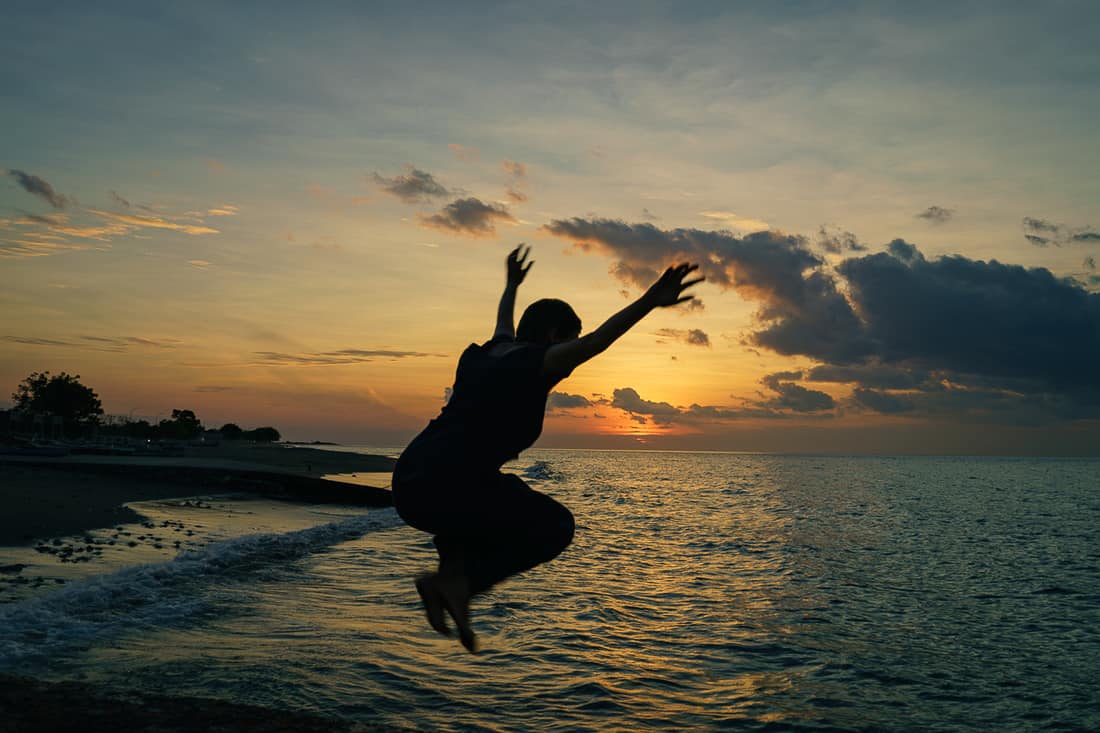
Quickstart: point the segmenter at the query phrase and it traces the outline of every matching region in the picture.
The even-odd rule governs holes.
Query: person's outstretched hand
[[[657,281],[647,291],[643,297],[652,307],[668,307],[694,299],[694,295],[682,295],[683,291],[695,284],[701,282],[706,278],[700,277],[685,281],[685,279],[689,274],[698,269],[698,264],[683,263],[676,266],[668,268]]]
[[[525,278],[527,273],[533,264],[533,261],[527,262],[531,249],[522,242],[515,249],[510,252],[507,258],[507,284],[517,286],[522,283]]]

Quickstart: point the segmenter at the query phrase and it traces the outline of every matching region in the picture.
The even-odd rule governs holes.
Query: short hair
[[[558,299],[541,299],[530,304],[524,312],[519,322],[516,334],[517,341],[540,343],[548,342],[552,330],[556,329],[559,335],[575,332],[579,334],[581,327],[581,320],[567,303]]]

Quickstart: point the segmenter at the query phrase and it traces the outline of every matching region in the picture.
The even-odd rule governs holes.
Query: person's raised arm
[[[685,289],[705,279],[700,277],[685,281],[686,276],[699,268],[697,264],[684,263],[667,269],[659,279],[638,299],[609,318],[593,332],[567,342],[552,345],[546,352],[543,363],[543,372],[549,374],[568,374],[576,367],[602,352],[655,308],[672,306],[694,299],[693,295],[682,295]]]
[[[501,336],[515,337],[514,314],[515,301],[518,287],[523,281],[533,262],[526,262],[530,252],[530,246],[523,250],[525,244],[521,243],[507,256],[507,276],[506,285],[498,307],[496,327],[494,333],[494,338]]]

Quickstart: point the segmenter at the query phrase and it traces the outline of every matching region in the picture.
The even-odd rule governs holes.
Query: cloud
[[[502,163],[502,167],[504,171],[509,177],[509,181],[506,193],[509,199],[517,203],[523,203],[528,201],[529,197],[527,193],[522,190],[526,185],[527,167],[522,163],[505,159]]]
[[[14,178],[25,191],[44,200],[56,209],[63,209],[74,201],[69,197],[64,196],[59,193],[47,182],[38,176],[14,169],[9,169],[7,172],[10,177]]]
[[[648,208],[644,208],[643,207],[641,217],[647,221],[656,221],[661,218],[652,212]]]
[[[860,406],[875,412],[893,414],[913,411],[915,407],[912,398],[906,395],[899,395],[872,389],[860,387],[855,389],[852,394],[853,401]]]
[[[768,375],[761,380],[764,385],[779,395],[775,398],[759,403],[760,407],[779,409],[789,409],[798,413],[819,412],[835,408],[835,400],[827,393],[806,388],[787,380],[801,378],[801,372],[779,372]]]
[[[0,340],[27,345],[65,348],[95,351],[120,352],[128,351],[133,347],[149,349],[174,349],[183,343],[179,340],[170,338],[153,339],[133,336],[108,337],[92,335],[82,335],[67,339],[51,339],[5,335],[0,336]]]
[[[748,217],[743,217],[732,212],[718,211],[703,211],[698,214],[705,218],[721,222],[725,226],[737,231],[746,233],[766,230],[771,228],[769,224],[761,220]]]
[[[195,269],[203,270],[207,269],[211,264],[209,261],[198,259],[194,259],[187,262]]]
[[[852,232],[822,225],[818,231],[816,242],[821,248],[830,253],[839,254],[848,251],[866,251],[868,247],[860,243],[857,237]]]
[[[505,159],[502,162],[502,168],[512,179],[524,179],[527,174],[527,168],[525,164],[518,162]]]
[[[708,334],[701,330],[697,329],[675,329],[665,328],[657,330],[656,335],[661,337],[683,342],[692,345],[709,347],[711,344]]]
[[[427,357],[444,357],[444,354],[394,350],[339,349],[335,351],[293,354],[274,352],[254,352],[262,364],[274,366],[322,366],[367,363],[381,359],[397,359]]]
[[[633,387],[615,388],[611,401],[601,403],[627,412],[637,421],[640,416],[658,425],[711,423],[751,419],[786,419],[796,416],[813,419],[830,418],[835,405],[831,397],[823,392],[802,388],[797,385],[779,380],[785,377],[797,376],[798,372],[778,374],[773,386],[768,386],[780,395],[772,399],[746,402],[744,406],[716,406],[693,404],[687,407],[677,407],[665,402],[657,402],[643,399]]]
[[[110,190],[109,194],[112,200],[117,204],[126,208],[131,208],[131,203],[126,199],[113,190]]]
[[[1090,256],[1084,259],[1082,264],[1086,269],[1091,270],[1095,270],[1097,266],[1094,257]]]
[[[451,191],[443,186],[429,173],[410,166],[405,175],[399,175],[388,179],[375,172],[373,178],[382,190],[398,198],[405,203],[429,202],[432,198],[450,195]]]
[[[808,380],[845,382],[880,394],[864,393],[855,402],[866,408],[901,411],[901,400],[912,400],[913,412],[958,410],[968,415],[1039,415],[1100,417],[1100,293],[1091,293],[1075,280],[1057,277],[1045,268],[1028,268],[954,255],[927,259],[916,246],[899,238],[888,243],[886,252],[849,257],[832,267],[808,249],[804,238],[771,231],[746,235],[685,229],[662,230],[648,223],[630,224],[617,220],[576,218],[551,221],[544,230],[572,240],[578,250],[611,256],[610,273],[628,283],[647,286],[665,264],[685,260],[698,261],[709,283],[759,303],[754,326],[744,338],[744,343],[785,355],[807,357],[819,363],[807,372]],[[826,394],[806,395],[793,380],[771,380],[778,397],[751,404],[754,409],[793,409],[827,405]],[[1048,234],[1059,225],[1033,219],[1032,231]],[[892,389],[909,390],[910,397],[885,392]]]
[[[206,393],[216,393],[232,391],[235,387],[218,385],[199,385],[194,388],[193,392]]]
[[[951,220],[954,216],[955,210],[936,205],[932,205],[920,213],[916,214],[916,217],[930,222],[936,224],[942,224]]]
[[[1076,228],[1042,219],[1031,217],[1023,217],[1022,224],[1025,238],[1034,245],[1044,247],[1052,244],[1058,247],[1068,244],[1100,241],[1100,231],[1088,226]]]
[[[467,163],[476,163],[480,158],[479,151],[475,148],[461,145],[456,143],[447,144],[449,149],[456,158]]]
[[[836,269],[848,282],[850,296],[862,318],[860,328],[878,362],[965,374],[1033,380],[1055,390],[1097,385],[1100,372],[1100,295],[1091,295],[1072,280],[1057,278],[1048,270],[972,260],[961,256],[946,256],[928,261],[914,249],[912,258],[900,259],[894,254],[881,253],[845,261]]]
[[[581,395],[577,395],[554,391],[550,393],[547,402],[547,407],[551,409],[567,409],[589,407],[593,405],[592,401]]]
[[[495,236],[496,232],[494,221],[501,221],[514,224],[517,220],[502,206],[485,203],[476,198],[471,197],[456,200],[445,206],[440,213],[429,216],[420,216],[422,226],[458,234],[464,234],[476,237]]]
[[[858,317],[837,288],[835,278],[821,269],[826,262],[808,248],[805,238],[776,231],[765,231],[739,236],[732,233],[687,229],[662,230],[651,224],[628,224],[619,220],[577,218],[551,221],[543,230],[572,240],[579,250],[612,255],[611,273],[621,280],[644,288],[651,284],[666,265],[686,260],[697,262],[708,283],[724,290],[733,289],[744,298],[761,303],[755,318],[764,327],[749,336],[750,342],[786,354],[800,353],[809,344],[812,351],[831,361],[847,362],[860,358],[869,350],[862,340]]]
[[[854,383],[874,388],[885,389],[914,389],[930,379],[930,372],[909,367],[890,366],[877,363],[841,366],[828,364],[815,366],[806,371],[805,376],[806,381],[832,383]]]
[[[239,207],[229,204],[225,204],[215,208],[208,209],[206,213],[209,216],[236,216],[239,212]]]
[[[140,228],[153,228],[179,231],[192,236],[219,233],[218,230],[205,226],[175,222],[161,217],[126,214],[108,212],[95,209],[88,209],[89,212],[113,222],[128,226],[126,230]]]
[[[681,410],[666,402],[655,402],[642,399],[637,391],[630,387],[614,389],[612,398],[610,402],[611,406],[633,414],[667,419],[681,414]]]

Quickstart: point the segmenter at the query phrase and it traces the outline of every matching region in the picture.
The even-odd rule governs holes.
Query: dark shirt
[[[395,475],[407,480],[437,475],[446,476],[456,471],[476,473],[498,470],[501,465],[532,445],[541,433],[547,398],[552,387],[568,374],[550,376],[543,373],[543,361],[548,345],[516,341],[512,338],[498,336],[483,344],[470,344],[459,358],[451,399],[438,415],[410,444],[402,454]]]

